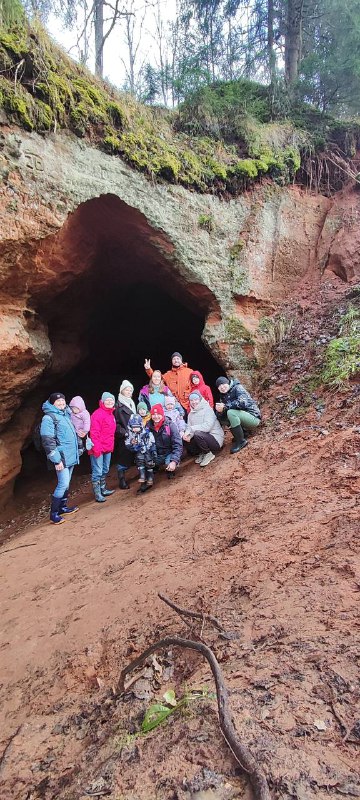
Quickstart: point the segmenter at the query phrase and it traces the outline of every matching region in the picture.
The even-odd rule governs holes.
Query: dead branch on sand
[[[256,800],[271,800],[268,784],[264,773],[259,765],[246,746],[240,742],[230,712],[227,692],[219,664],[212,650],[203,643],[172,636],[168,636],[153,644],[123,669],[120,675],[114,691],[115,698],[125,692],[125,678],[127,674],[138,667],[153,653],[159,649],[171,647],[178,647],[195,650],[205,657],[209,664],[215,681],[220,727],[226,742],[241,767],[249,776]]]
[[[209,622],[218,630],[221,637],[226,639],[230,639],[234,638],[232,634],[225,631],[220,622],[213,616],[200,612],[196,612],[190,611],[179,606],[174,603],[162,593],[158,593],[158,597],[172,609],[181,617],[187,617],[192,619],[199,620],[204,624],[204,622]],[[186,624],[190,624],[185,619]]]

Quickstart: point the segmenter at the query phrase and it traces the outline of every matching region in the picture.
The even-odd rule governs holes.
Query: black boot
[[[138,489],[137,490],[137,494],[142,494],[146,492],[150,487],[145,483],[141,483]]]
[[[151,488],[152,488],[154,481],[154,474],[153,469],[148,467],[146,470],[146,479],[147,477],[146,484],[148,489]]]
[[[60,516],[60,509],[63,502],[63,498],[58,498],[53,495],[51,499],[50,521],[54,524],[60,524],[66,521]]]
[[[139,477],[139,481],[141,484],[145,484],[146,480],[146,473],[145,466],[143,465],[139,465],[138,467]]]
[[[243,429],[240,423],[238,426],[231,428],[232,435],[234,440],[233,444],[230,449],[230,452],[233,454],[238,452],[249,443],[247,441],[245,438]]]
[[[60,513],[63,514],[69,515],[77,512],[80,509],[76,506],[70,507],[67,506],[68,493],[68,489],[64,494],[62,500],[61,499]]]
[[[101,492],[104,497],[112,495],[114,492],[114,490],[109,490],[106,486],[106,478],[104,477],[103,476],[100,480],[100,484]]]
[[[121,469],[117,469],[118,474],[119,488],[123,490],[128,489],[129,489],[129,485],[126,480],[125,475],[126,470],[125,469]]]
[[[100,479],[99,479],[95,481],[92,481],[93,488],[95,499],[98,502],[105,502],[105,497],[102,495],[100,483]]]

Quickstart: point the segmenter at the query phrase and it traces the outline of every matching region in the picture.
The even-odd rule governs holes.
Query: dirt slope
[[[238,731],[266,771],[274,798],[360,797],[358,761],[360,739],[359,668],[359,537],[360,443],[358,383],[343,393],[326,392],[300,416],[289,413],[289,399],[301,359],[310,360],[306,349],[318,325],[324,334],[324,318],[314,306],[297,328],[297,343],[304,337],[302,346],[268,367],[269,386],[262,399],[266,420],[262,429],[239,456],[229,456],[228,449],[204,470],[187,460],[173,481],[159,475],[154,491],[141,498],[135,496],[135,484],[129,492],[116,492],[102,507],[91,502],[87,485],[81,493],[81,512],[56,529],[43,522],[3,545],[0,552],[2,571],[1,593],[2,609],[1,685],[4,725],[1,733],[0,792],[1,800],[76,800],[91,796],[107,796],[112,800],[223,800],[251,797],[246,779],[220,735],[213,696],[197,701],[143,738],[134,736],[150,703],[172,687],[180,698],[185,688],[213,687],[208,666],[196,655],[173,651],[153,658],[124,698],[114,703],[110,694],[121,667],[163,633],[189,634],[188,628],[156,597],[159,590],[183,606],[213,613],[233,636],[226,641],[206,624],[201,637],[214,648],[223,670]]]

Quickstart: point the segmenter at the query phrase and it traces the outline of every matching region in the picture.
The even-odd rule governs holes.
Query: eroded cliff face
[[[114,157],[108,156],[67,135],[40,137],[3,126],[0,136],[0,290],[1,304],[0,327],[1,378],[0,385],[0,484],[4,500],[21,466],[20,450],[29,435],[41,393],[35,394],[42,381],[64,375],[86,357],[89,344],[86,334],[95,308],[99,305],[104,281],[115,298],[138,284],[154,285],[204,319],[203,340],[221,368],[249,379],[256,360],[256,333],[261,317],[273,314],[284,299],[292,295],[305,277],[317,282],[326,267],[347,281],[359,271],[359,230],[360,194],[354,190],[332,199],[306,193],[296,186],[284,188],[267,183],[241,197],[227,201],[211,196],[197,195],[179,187],[153,183]],[[119,360],[130,342],[119,341]]]

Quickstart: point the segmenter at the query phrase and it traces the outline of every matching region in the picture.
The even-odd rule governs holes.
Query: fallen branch
[[[38,543],[34,542],[36,543],[31,543],[19,545],[13,548],[8,549],[0,552],[0,555],[14,551],[18,549],[27,547],[32,546],[34,546]]]
[[[178,614],[182,617],[187,617],[193,619],[200,620],[203,624],[205,620],[210,623],[219,631],[220,635],[224,638],[229,639],[233,638],[232,635],[226,632],[219,621],[214,617],[210,615],[206,614],[202,612],[196,612],[190,611],[179,606],[174,603],[168,598],[164,595],[158,592],[158,597]]]
[[[255,759],[247,748],[239,741],[231,715],[228,702],[228,696],[219,664],[212,650],[203,643],[177,637],[169,636],[153,644],[123,669],[114,690],[115,698],[123,693],[125,688],[125,678],[127,674],[142,664],[151,654],[160,649],[174,646],[194,650],[198,652],[205,657],[209,664],[215,681],[220,727],[226,742],[241,767],[249,776],[256,800],[270,800],[270,792],[265,775]]]
[[[10,737],[1,756],[0,757],[0,771],[2,771],[6,757],[6,756],[13,741],[16,737],[20,731],[22,727],[21,723],[16,729],[15,731]]]

